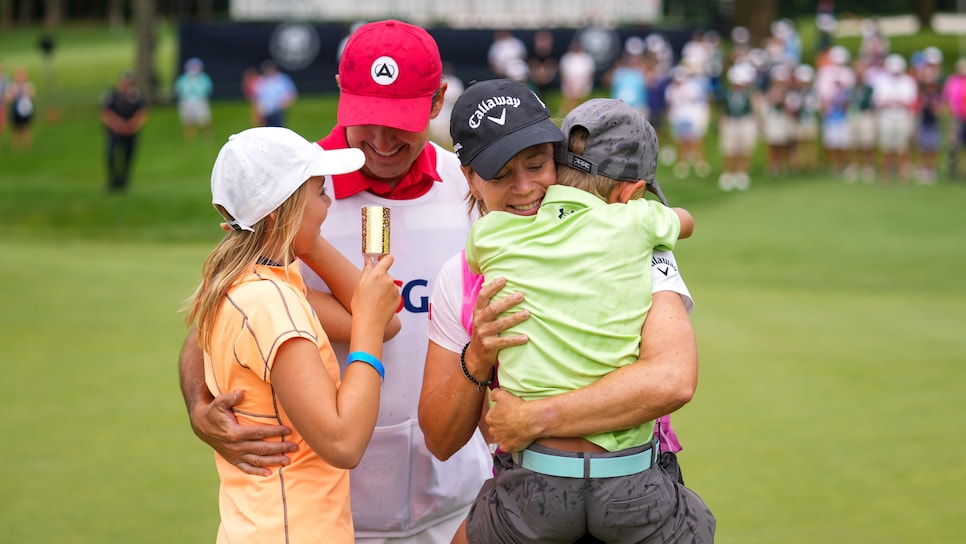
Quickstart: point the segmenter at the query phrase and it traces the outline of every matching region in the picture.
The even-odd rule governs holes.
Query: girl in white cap
[[[204,351],[206,383],[213,394],[243,389],[244,399],[233,408],[239,421],[289,426],[293,433],[287,439],[299,445],[298,451],[289,454],[290,462],[267,476],[246,474],[216,454],[216,463],[221,481],[219,542],[315,542],[321,534],[331,542],[352,542],[354,537],[350,507],[348,470],[358,464],[374,430],[385,371],[381,363],[382,343],[401,328],[395,313],[401,299],[388,270],[394,260],[389,254],[360,271],[318,234],[331,202],[325,191],[326,176],[356,171],[364,164],[364,154],[356,148],[327,151],[285,128],[267,127],[246,130],[229,138],[216,159],[211,178],[213,204],[232,228],[204,262],[202,282],[187,304],[188,322],[197,326],[199,343]],[[349,364],[343,377],[325,329],[351,328]],[[299,259],[312,263],[330,279],[331,295],[307,290],[301,278]],[[326,308],[320,319],[308,302],[311,297],[316,308]]]

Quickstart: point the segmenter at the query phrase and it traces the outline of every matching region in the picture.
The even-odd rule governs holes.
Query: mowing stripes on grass
[[[217,522],[217,482],[212,455],[191,432],[177,386],[177,355],[186,330],[177,308],[199,278],[199,264],[208,250],[207,246],[6,239],[0,242],[0,296],[5,310],[0,314],[6,384],[0,428],[0,456],[9,466],[0,486],[4,506],[0,511],[4,542],[67,542],[86,543],[121,542],[201,542],[213,540]]]

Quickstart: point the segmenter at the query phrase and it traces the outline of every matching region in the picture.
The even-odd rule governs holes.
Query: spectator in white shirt
[[[488,51],[487,59],[491,70],[497,78],[507,78],[509,66],[516,61],[527,61],[528,54],[525,43],[507,30],[499,30],[494,33],[494,39]]]
[[[561,57],[559,65],[559,74],[561,82],[561,106],[559,114],[562,118],[571,110],[589,97],[593,90],[596,64],[592,56],[584,50],[579,41],[574,40],[570,45],[567,52]]]
[[[914,108],[918,98],[918,90],[915,78],[906,72],[907,64],[904,58],[897,54],[890,54],[884,61],[885,71],[874,80],[872,98],[876,113],[877,139],[881,158],[880,181],[887,183],[894,175],[902,182],[908,181],[909,173],[909,149],[914,129]]]

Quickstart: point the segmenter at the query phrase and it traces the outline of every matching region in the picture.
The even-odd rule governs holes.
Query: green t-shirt
[[[497,298],[519,291],[525,294],[524,302],[512,310],[529,309],[531,317],[503,334],[527,334],[528,343],[501,350],[499,357],[499,387],[524,399],[545,398],[588,385],[614,370],[637,361],[640,352],[641,330],[652,299],[650,260],[655,247],[673,250],[681,228],[676,212],[653,200],[639,199],[623,204],[608,204],[581,189],[551,185],[537,214],[525,217],[503,212],[491,212],[473,224],[465,252],[471,271],[484,274],[486,281],[503,276],[508,282]],[[638,427],[584,437],[611,452],[645,444],[652,438],[652,422]]]
[[[854,112],[862,112],[871,111],[873,108],[872,97],[873,89],[871,86],[864,83],[859,83],[854,89],[850,96],[850,109]]]
[[[732,118],[738,118],[747,116],[753,114],[753,107],[750,89],[732,89],[727,92],[724,103],[725,115]]]

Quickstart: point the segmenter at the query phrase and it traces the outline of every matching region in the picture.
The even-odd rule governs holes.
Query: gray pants
[[[470,511],[467,521],[467,535],[470,543],[567,543],[600,541],[610,543],[713,543],[716,519],[699,496],[679,482],[657,463],[640,473],[610,478],[575,478],[544,475],[518,466],[509,454],[500,454],[495,457],[496,476],[485,483]],[[573,456],[571,452],[561,452],[535,445],[530,448],[545,453]],[[590,455],[615,456],[611,453]]]

